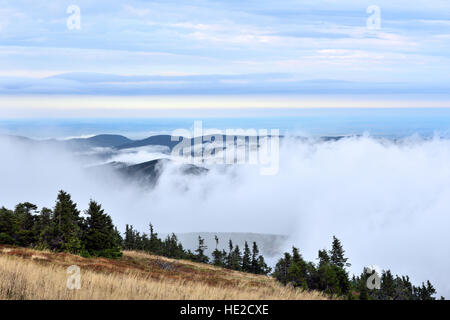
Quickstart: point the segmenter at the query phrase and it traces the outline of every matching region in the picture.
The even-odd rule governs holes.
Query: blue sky
[[[385,1],[315,0],[237,1],[233,0],[147,1],[5,1],[0,0],[0,95],[46,94],[129,95],[180,94],[306,94],[403,93],[445,94],[449,92],[450,56],[450,0]],[[377,5],[381,10],[381,29],[369,30],[366,24],[370,15],[366,11],[369,5]],[[80,7],[81,29],[68,29],[66,23],[69,16],[66,11],[69,5],[76,5]]]

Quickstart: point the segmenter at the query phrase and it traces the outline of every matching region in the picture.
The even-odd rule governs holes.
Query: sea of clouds
[[[29,201],[42,206],[52,207],[59,189],[67,190],[83,210],[91,198],[100,202],[122,231],[127,222],[145,232],[150,220],[160,232],[248,232],[284,234],[290,237],[286,250],[292,245],[298,246],[307,260],[315,260],[318,249],[329,248],[333,234],[340,238],[352,265],[351,271],[359,274],[366,265],[376,265],[383,269],[390,268],[394,274],[408,274],[415,283],[429,279],[437,287],[439,295],[450,296],[450,286],[447,276],[450,264],[450,140],[438,138],[424,140],[415,136],[397,141],[378,139],[368,136],[363,136],[331,141],[284,139],[280,147],[280,169],[273,177],[260,175],[259,167],[254,165],[211,166],[205,175],[182,175],[177,163],[169,163],[160,168],[161,175],[155,188],[147,188],[123,180],[112,171],[97,172],[86,169],[86,161],[65,150],[46,147],[32,147],[7,139],[0,139],[0,206],[11,208],[19,202]],[[152,159],[162,150],[144,149],[113,154],[110,160],[134,163]]]

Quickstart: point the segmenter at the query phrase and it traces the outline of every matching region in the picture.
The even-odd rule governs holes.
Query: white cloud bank
[[[1,141],[0,174],[0,204],[10,208],[20,201],[30,201],[41,205],[52,206],[58,190],[63,189],[71,193],[82,209],[91,197],[103,204],[122,230],[125,223],[130,223],[144,231],[150,220],[160,232],[218,231],[237,231],[287,234],[291,236],[291,243],[299,247],[307,260],[315,259],[318,249],[329,246],[333,234],[341,239],[352,264],[352,270],[359,273],[365,265],[377,265],[383,268],[391,268],[394,273],[410,275],[414,282],[430,279],[440,293],[446,296],[450,294],[447,272],[450,268],[450,243],[450,140],[441,139],[423,140],[412,138],[395,143],[366,137],[327,142],[314,142],[286,141],[280,149],[280,170],[277,176],[260,176],[258,167],[237,166],[230,168],[212,168],[208,174],[199,176],[182,176],[172,167],[166,167],[155,190],[147,190],[125,183],[113,176],[100,176],[85,172],[81,164],[70,155],[43,149],[39,151]]]

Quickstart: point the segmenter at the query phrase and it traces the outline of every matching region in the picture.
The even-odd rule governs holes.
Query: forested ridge
[[[271,275],[283,284],[307,290],[317,290],[333,296],[337,296],[349,299],[374,300],[435,300],[436,291],[429,281],[418,286],[413,285],[408,276],[394,276],[390,270],[383,270],[380,276],[373,270],[364,269],[360,276],[349,276],[347,269],[350,265],[340,240],[333,236],[332,246],[330,250],[323,249],[318,251],[317,262],[309,262],[304,260],[298,248],[293,247],[291,252],[287,252],[280,258],[273,271],[266,263],[259,251],[257,243],[245,244],[243,250],[230,239],[228,243],[228,251],[218,249],[219,239],[215,236],[216,246],[211,258],[205,255],[206,247],[203,240],[199,235],[197,249],[193,252],[185,249],[174,233],[163,239],[159,238],[152,224],[149,224],[149,233],[141,233],[132,226],[127,224],[123,236],[114,225],[111,218],[96,201],[91,200],[83,213],[79,210],[67,192],[60,191],[53,209],[43,208],[39,211],[37,206],[28,202],[20,203],[12,210],[0,207],[0,244],[14,245],[76,254],[86,257],[103,257],[115,259],[122,257],[122,250],[136,250],[176,259],[184,259],[239,271],[264,275]],[[375,279],[379,280],[379,288],[368,285]]]

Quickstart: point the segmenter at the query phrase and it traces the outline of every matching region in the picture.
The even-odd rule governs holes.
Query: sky
[[[21,106],[24,95],[33,97],[33,106],[47,107],[52,96],[149,96],[162,95],[171,96],[206,95],[210,96],[271,95],[275,96],[344,94],[348,96],[363,94],[381,95],[398,94],[407,96],[422,94],[427,96],[448,95],[450,67],[450,2],[445,0],[387,1],[314,0],[240,1],[231,0],[149,1],[136,0],[128,1],[10,1],[0,0],[0,108]],[[301,103],[293,103],[294,107],[302,107]]]

